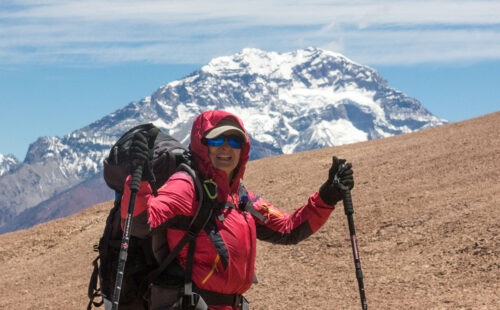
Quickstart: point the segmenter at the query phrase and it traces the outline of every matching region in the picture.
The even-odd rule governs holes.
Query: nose
[[[224,141],[224,143],[219,147],[221,148],[225,148],[223,149],[230,148],[232,147],[229,145],[229,142],[226,138]]]

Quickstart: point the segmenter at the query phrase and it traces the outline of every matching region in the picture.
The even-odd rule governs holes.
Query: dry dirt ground
[[[249,163],[245,181],[250,189],[278,207],[290,212],[306,201],[307,197],[318,188],[325,178],[333,155],[346,158],[354,164],[356,186],[352,193],[355,211],[354,217],[369,309],[500,309],[500,236],[500,111],[482,117],[409,134],[349,145],[269,158]],[[0,236],[0,309],[85,309],[87,304],[87,287],[94,256],[93,247],[102,233],[106,216],[111,206],[109,202],[94,206],[75,215],[36,226],[30,229]],[[260,242],[258,246],[257,275],[260,282],[246,294],[251,303],[251,309],[361,309],[346,218],[341,203],[325,226],[310,238],[295,246],[275,246]]]

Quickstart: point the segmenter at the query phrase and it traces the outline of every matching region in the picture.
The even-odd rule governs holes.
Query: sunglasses
[[[243,139],[241,136],[237,135],[233,135],[225,136],[222,135],[212,139],[206,139],[207,145],[209,146],[218,147],[224,144],[225,141],[228,141],[229,145],[233,148],[237,149],[241,149],[244,143]]]

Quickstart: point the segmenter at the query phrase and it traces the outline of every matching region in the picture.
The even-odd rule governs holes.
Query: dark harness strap
[[[192,177],[196,191],[201,192],[199,195],[199,203],[197,211],[186,233],[183,237],[156,269],[150,272],[141,286],[148,285],[154,281],[168,266],[175,258],[188,242],[190,243],[186,264],[186,274],[189,272],[189,281],[187,275],[185,278],[185,283],[187,287],[191,281],[192,270],[195,242],[197,236],[206,225],[213,214],[212,206],[204,203],[205,199],[209,202],[213,200],[202,188],[199,177],[195,173],[190,167],[184,165],[183,169]],[[188,292],[190,290],[188,286],[187,288]]]
[[[193,290],[201,296],[207,305],[214,306],[221,306],[242,307],[245,302],[248,306],[248,302],[244,296],[239,294],[225,294],[217,292],[202,289],[194,285]]]
[[[192,273],[193,269],[196,240],[197,235],[201,232],[207,224],[212,216],[214,207],[216,203],[217,193],[217,187],[214,181],[209,180],[205,180],[203,186],[205,190],[203,192],[203,200],[208,201],[205,203],[200,203],[197,212],[189,229],[186,235],[190,234],[189,243],[184,276],[184,290],[182,300],[182,310],[188,310],[195,309],[198,299],[196,295],[193,291]],[[195,178],[194,180],[199,183],[199,178]]]

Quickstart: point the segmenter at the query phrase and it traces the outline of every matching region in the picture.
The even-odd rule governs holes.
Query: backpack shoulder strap
[[[179,253],[184,246],[189,242],[193,248],[191,252],[188,247],[188,254],[186,264],[186,273],[189,273],[189,279],[191,279],[193,258],[194,254],[194,243],[198,234],[203,230],[213,213],[213,208],[210,202],[216,199],[217,189],[215,186],[215,192],[207,193],[205,190],[209,190],[206,186],[202,186],[199,176],[192,168],[185,164],[181,164],[179,170],[183,171],[189,174],[193,181],[196,193],[199,201],[199,205],[186,233],[183,237],[169,253],[167,257],[162,261],[158,268],[150,272],[146,278],[146,282],[141,285],[148,285],[152,282],[163,272]],[[211,194],[215,193],[215,197]]]

